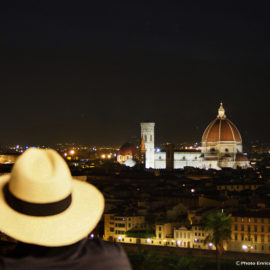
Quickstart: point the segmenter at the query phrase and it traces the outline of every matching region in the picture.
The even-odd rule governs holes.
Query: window
[[[144,139],[146,143],[147,141],[147,135],[144,135]]]
[[[264,240],[264,235],[261,235],[261,241],[263,244]]]
[[[264,226],[261,226],[261,232],[264,232]]]
[[[250,225],[247,226],[248,232],[250,232]]]
[[[238,221],[238,217],[236,217],[234,218],[236,222]]]
[[[257,225],[254,226],[254,231],[257,232]]]
[[[241,225],[241,231],[244,231],[244,225]]]
[[[125,224],[121,223],[116,223],[115,226],[116,227],[124,228],[125,226]]]
[[[257,222],[257,218],[254,218],[254,222]]]
[[[261,221],[261,223],[264,223],[264,218],[262,218]]]
[[[110,228],[110,232],[114,232],[114,228]]]
[[[241,222],[244,222],[244,218],[241,218]]]
[[[236,236],[234,238],[236,239],[233,239],[237,241],[238,239],[238,235],[237,234],[233,235]]]
[[[257,235],[254,235],[254,241],[257,242]]]
[[[150,140],[152,143],[152,135],[150,135]]]
[[[261,250],[264,250],[264,245],[262,245]]]
[[[241,239],[243,242],[244,238],[244,234],[241,234]]]
[[[235,223],[234,230],[236,230],[237,232],[238,228],[237,223],[236,225]]]
[[[159,238],[161,238],[161,233],[159,233]]]
[[[248,241],[251,241],[251,237],[252,236],[248,235]]]

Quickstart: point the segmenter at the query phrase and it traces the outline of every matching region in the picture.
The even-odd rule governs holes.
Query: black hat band
[[[64,211],[70,206],[72,199],[72,198],[71,194],[65,198],[59,201],[50,203],[32,203],[21,200],[14,196],[10,191],[7,182],[3,188],[4,196],[4,197],[8,205],[14,210],[18,212],[26,215],[35,216],[50,216],[54,215],[59,214]]]

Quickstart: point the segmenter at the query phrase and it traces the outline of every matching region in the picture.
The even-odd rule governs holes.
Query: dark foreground
[[[215,252],[189,249],[179,249],[164,247],[143,246],[133,245],[123,245],[133,267],[133,270],[187,270],[211,270],[217,269],[215,256]],[[225,270],[232,269],[244,270],[245,269],[270,269],[270,265],[259,265],[265,262],[270,263],[269,255],[260,254],[242,253],[232,252],[225,254],[221,260],[221,269]],[[251,263],[256,265],[247,265]]]

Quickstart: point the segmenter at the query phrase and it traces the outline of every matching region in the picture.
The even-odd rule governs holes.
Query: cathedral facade
[[[237,128],[226,116],[222,102],[219,108],[217,117],[207,126],[202,136],[201,147],[201,151],[191,152],[184,152],[174,151],[168,146],[165,152],[156,152],[154,140],[155,136],[154,127],[155,129],[155,123],[151,122],[145,122],[141,123],[141,137],[143,149],[140,151],[144,153],[145,168],[162,169],[170,167],[173,169],[181,169],[187,166],[205,169],[219,169],[227,167],[232,168],[246,168],[251,167],[247,158],[243,153],[242,144],[242,139],[240,133]]]

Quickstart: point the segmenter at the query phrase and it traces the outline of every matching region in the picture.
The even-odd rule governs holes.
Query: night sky
[[[149,120],[156,122],[156,143],[171,141],[175,143],[185,141],[200,141],[203,132],[208,123],[216,117],[220,101],[223,101],[227,116],[237,125],[245,143],[253,140],[270,141],[269,71],[270,49],[270,27],[269,10],[265,1],[165,1],[36,1],[5,1],[0,8],[0,69],[1,109],[0,144],[51,144],[59,142],[70,142],[95,145],[119,145],[140,134],[140,121]]]

